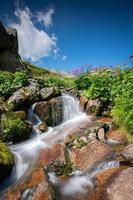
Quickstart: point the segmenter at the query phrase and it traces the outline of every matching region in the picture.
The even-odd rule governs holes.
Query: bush
[[[17,72],[14,74],[4,71],[0,71],[0,96],[3,96],[7,98],[18,88],[24,86],[28,84],[28,75],[24,72]]]
[[[83,74],[81,75],[76,79],[74,83],[75,83],[75,88],[79,90],[83,90],[89,88],[90,87],[92,82],[91,81],[91,80],[87,74]]]
[[[9,141],[16,142],[24,140],[28,138],[30,134],[30,130],[31,131],[29,127],[27,127],[27,126],[21,119],[16,117],[14,114],[15,113],[9,112],[11,113],[8,113],[2,117],[1,122],[2,129],[1,140],[5,142],[5,141]]]
[[[127,90],[127,91],[123,93],[123,94],[116,98],[115,103],[115,105],[112,111],[112,115],[116,124],[121,127],[125,129],[128,133],[132,135],[133,133],[133,100],[132,102],[133,98],[133,90]]]
[[[86,82],[82,82],[81,86],[82,85],[84,85],[84,91],[82,92],[82,96],[83,95],[90,99],[98,99],[102,102],[110,102],[110,93],[113,81],[114,81],[113,72],[110,70],[106,71],[102,71],[102,72],[91,73],[89,74],[88,81]],[[87,86],[90,84],[90,85],[88,88]]]

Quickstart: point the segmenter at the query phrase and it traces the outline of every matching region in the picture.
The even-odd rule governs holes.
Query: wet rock
[[[52,87],[48,88],[50,87],[44,87],[46,88],[42,88],[40,91],[41,96],[42,100],[48,101],[49,100],[55,97],[61,96],[61,90],[57,89],[59,88]]]
[[[106,191],[107,194],[106,199],[111,200],[132,200],[133,198],[133,168],[129,168],[117,174],[117,176],[112,177],[112,179],[110,183],[111,184],[108,184]]]
[[[109,140],[114,141],[119,144],[124,144],[125,143],[125,139],[121,129],[112,129],[114,130],[110,130],[107,134],[107,140],[108,140],[111,141]]]
[[[50,164],[52,162],[57,159],[63,162],[64,163],[66,163],[65,155],[64,154],[64,146],[61,144],[54,144],[51,148],[47,149],[45,149],[41,150],[41,151],[38,158],[37,165],[42,166],[46,166]]]
[[[97,99],[93,100],[89,100],[87,104],[86,111],[87,114],[95,116],[99,116],[101,112],[101,108],[102,106],[99,100]]]
[[[111,148],[105,144],[101,143],[97,141],[93,141],[91,142],[79,149],[72,149],[70,155],[72,164],[73,163],[74,168],[82,171],[86,171],[91,169],[97,165],[98,163],[110,158],[113,156],[113,152]]]
[[[40,130],[41,132],[45,132],[49,129],[48,128],[44,122],[40,123],[42,124],[39,124],[38,128],[37,126],[38,130]]]
[[[27,105],[30,105],[37,101],[39,98],[39,85],[33,82],[31,82],[31,84],[29,86],[25,87],[19,89],[15,92],[13,94],[8,100],[8,102],[7,100],[8,105],[12,105],[13,109],[16,110],[20,108],[22,108]]]
[[[63,105],[62,98],[60,97],[56,98],[54,98],[49,101],[45,102],[38,102],[35,107],[35,112],[43,122],[45,122],[47,126],[55,126],[60,124],[63,120]]]
[[[83,112],[84,110],[85,112],[86,108],[88,102],[88,98],[84,96],[81,96],[80,99],[80,105]]]
[[[121,169],[117,167],[111,169],[107,169],[101,172],[96,174],[95,179],[95,191],[94,189],[95,196],[95,200],[106,200],[106,187],[109,181],[111,180],[112,176],[113,176],[119,172],[121,172]]]
[[[14,162],[14,157],[10,150],[5,144],[0,141],[0,182],[2,182],[7,175],[11,172]]]
[[[133,144],[129,144],[129,145],[125,147],[121,153],[127,160],[132,162],[133,164]]]

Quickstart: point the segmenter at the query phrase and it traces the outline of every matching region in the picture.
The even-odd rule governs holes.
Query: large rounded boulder
[[[52,99],[51,100],[42,102],[38,102],[35,107],[35,112],[40,119],[44,122],[45,122],[47,126],[55,126],[60,124],[63,120],[63,102],[61,97],[57,97]]]

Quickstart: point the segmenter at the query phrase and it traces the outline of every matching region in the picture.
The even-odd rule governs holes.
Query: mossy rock
[[[12,142],[19,142],[25,140],[29,138],[32,131],[32,127],[33,128],[31,124],[29,123],[31,122],[21,120],[20,118],[16,117],[14,113],[13,112],[9,112],[2,116],[1,123],[1,130],[2,130],[0,135],[0,139],[5,142],[5,141]]]
[[[5,144],[0,141],[0,182],[2,182],[7,175],[11,172],[14,162],[14,157],[10,150]]]

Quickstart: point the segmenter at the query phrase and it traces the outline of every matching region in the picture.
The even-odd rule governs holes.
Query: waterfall
[[[78,99],[66,94],[63,94],[61,98],[62,98],[63,104],[63,113],[64,117],[63,118],[63,122],[59,125],[53,128],[49,127],[47,132],[43,133],[40,132],[37,127],[42,122],[39,118],[35,113],[34,111],[36,104],[36,103],[32,105],[28,112],[28,115],[27,120],[29,120],[33,125],[33,132],[31,133],[32,137],[28,140],[24,142],[22,142],[18,144],[14,144],[9,146],[15,157],[15,164],[12,171],[10,178],[9,178],[3,183],[3,187],[1,184],[0,186],[2,190],[1,191],[18,181],[30,168],[34,163],[36,158],[37,158],[39,150],[43,148],[47,148],[53,143],[57,141],[57,139],[61,139],[67,136],[73,129],[77,127],[77,124],[82,123],[82,121],[84,121],[88,119],[89,118],[85,115],[86,114],[81,112]]]
[[[63,118],[63,122],[65,122],[69,120],[74,118],[75,117],[79,116],[83,114],[80,108],[79,102],[77,98],[75,97],[73,97],[67,94],[63,94],[62,96],[63,104],[63,113],[64,117]]]

